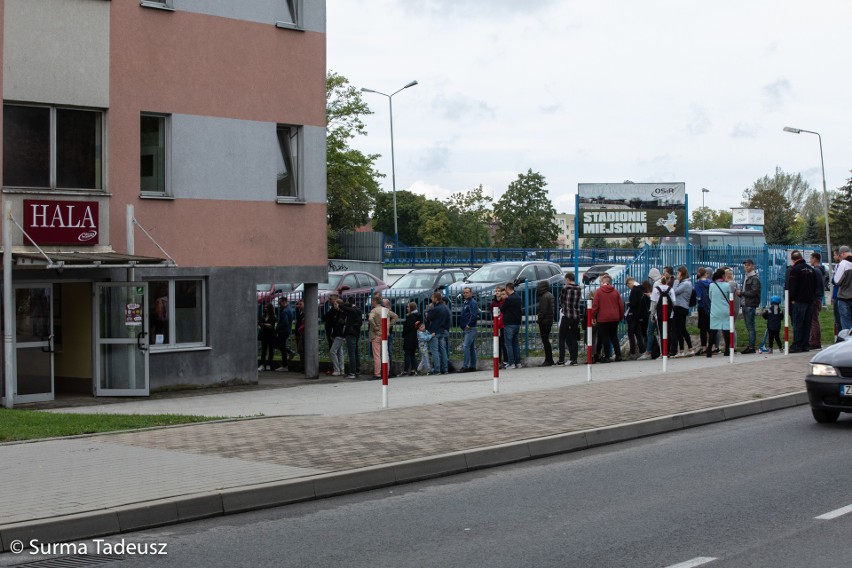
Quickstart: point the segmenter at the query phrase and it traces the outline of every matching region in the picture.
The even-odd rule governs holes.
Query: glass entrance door
[[[15,402],[19,403],[54,400],[54,375],[52,317],[52,284],[34,285],[21,284],[14,287],[15,325],[16,383]]]
[[[147,295],[147,283],[141,282],[123,283],[96,283],[95,395],[100,396],[147,396],[149,392],[148,347],[148,322],[146,301]]]

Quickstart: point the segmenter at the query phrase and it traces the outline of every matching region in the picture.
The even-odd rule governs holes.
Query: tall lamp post
[[[414,80],[389,95],[382,92],[366,88],[360,88],[361,92],[379,94],[388,98],[389,103],[390,125],[391,152],[392,166],[392,181],[393,197],[394,219],[394,235],[395,239],[394,248],[394,255],[398,254],[398,245],[399,239],[398,230],[397,207],[396,195],[395,172],[394,144],[393,129],[393,120],[392,97],[403,90],[417,85],[418,81]]]
[[[706,188],[701,188],[702,194],[702,230],[706,229],[705,228],[705,224],[706,212],[705,208],[704,199],[705,194],[710,192],[710,190]]]
[[[826,235],[826,242],[828,249],[827,257],[828,271],[828,276],[830,280],[833,274],[832,261],[832,252],[830,236],[828,210],[828,201],[825,176],[822,144],[821,140],[821,136],[818,132],[784,126],[783,131],[798,134],[803,133],[810,133],[818,136],[820,151],[822,174],[824,211]]]

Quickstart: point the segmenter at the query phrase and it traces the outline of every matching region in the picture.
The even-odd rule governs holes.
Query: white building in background
[[[554,218],[554,222],[557,226],[559,230],[557,241],[558,247],[563,248],[571,248],[574,246],[575,230],[575,214],[558,213]]]

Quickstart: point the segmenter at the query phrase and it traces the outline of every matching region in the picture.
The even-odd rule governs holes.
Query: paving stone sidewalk
[[[284,416],[204,424],[80,438],[0,446],[0,478],[11,480],[0,516],[0,530],[6,525],[259,484],[297,479],[572,432],[578,432],[803,391],[807,354],[770,361],[766,360],[681,373],[660,374],[540,390],[337,416]]]

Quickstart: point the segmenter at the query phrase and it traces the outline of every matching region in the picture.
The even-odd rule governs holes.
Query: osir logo
[[[78,240],[82,242],[86,242],[91,240],[97,237],[97,231],[88,231],[83,233],[82,233],[78,236]]]

